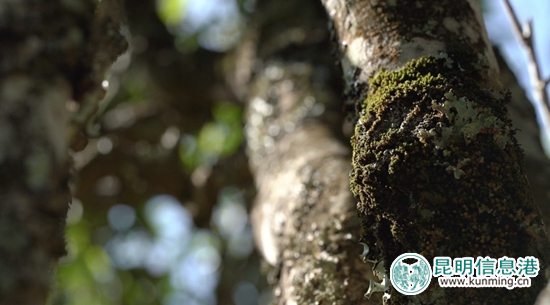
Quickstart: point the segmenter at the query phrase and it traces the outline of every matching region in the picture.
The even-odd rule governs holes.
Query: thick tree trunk
[[[360,199],[359,208],[364,230],[363,237],[371,249],[369,258],[389,265],[398,255],[409,252],[421,253],[431,262],[435,256],[464,257],[489,256],[493,258],[535,256],[540,260],[541,272],[533,279],[531,288],[513,289],[442,289],[434,281],[426,292],[408,298],[390,289],[389,303],[396,304],[415,302],[425,304],[532,304],[546,282],[545,273],[548,267],[548,243],[538,211],[534,206],[524,172],[523,157],[514,137],[515,132],[507,116],[505,105],[510,97],[499,92],[496,61],[487,40],[476,1],[352,1],[324,0],[325,7],[333,20],[343,53],[342,65],[347,83],[347,91],[356,107],[358,120],[352,141],[353,153],[352,191]]]
[[[283,1],[260,0],[257,6],[248,41],[243,44],[237,64],[238,70],[232,82],[238,85],[247,84],[247,122],[246,131],[249,156],[258,191],[252,217],[257,244],[266,261],[273,267],[272,276],[277,304],[371,304],[363,295],[366,291],[364,284],[372,277],[371,267],[359,259],[361,248],[358,243],[360,224],[356,217],[355,202],[349,190],[350,152],[348,143],[339,136],[341,128],[340,77],[332,58],[326,14],[317,0]]]
[[[550,179],[550,161],[544,151],[540,141],[540,130],[538,125],[534,108],[527,97],[514,75],[497,51],[496,53],[500,69],[499,78],[503,87],[510,91],[512,95],[511,103],[507,107],[514,127],[518,129],[516,135],[518,142],[524,153],[525,157],[525,170],[531,189],[534,201],[536,205],[540,209],[545,227],[547,232],[550,221],[550,192],[548,186]]]
[[[55,1],[5,1],[0,4],[0,107],[0,304],[45,304],[54,266],[58,258],[65,253],[63,228],[70,197],[67,184],[69,172],[68,146],[93,111],[102,93],[101,84],[106,68],[126,47],[118,31],[118,24],[111,17],[117,11],[106,7],[111,1],[103,1],[102,8],[98,9],[94,1],[89,0]],[[73,125],[67,105],[80,109],[75,115]]]
[[[540,130],[537,124],[536,116],[534,108],[512,72],[497,51],[496,54],[500,69],[500,73],[499,78],[504,88],[507,88],[512,94],[512,100],[508,107],[509,113],[514,126],[518,128],[517,135],[518,142],[525,154],[525,170],[533,194],[533,198],[535,203],[541,211],[543,221],[547,232],[550,221],[550,192],[548,192],[548,181],[550,181],[550,161],[546,155],[540,142]],[[546,288],[540,293],[537,299],[536,305],[545,305],[550,304],[550,286],[547,284]]]

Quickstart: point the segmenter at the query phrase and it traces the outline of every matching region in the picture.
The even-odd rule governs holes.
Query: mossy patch
[[[436,256],[465,257],[490,256],[494,258],[509,257],[538,256],[527,228],[542,229],[540,218],[533,208],[523,170],[521,150],[516,143],[512,126],[506,114],[507,95],[490,92],[480,86],[480,71],[476,61],[467,54],[451,54],[449,58],[426,57],[411,62],[398,71],[381,71],[370,83],[368,98],[364,101],[352,141],[353,151],[352,191],[359,198],[358,211],[363,223],[364,239],[371,246],[373,259],[383,259],[388,265],[400,254],[410,252],[422,254],[430,261]],[[488,296],[507,301],[501,304],[519,304],[534,299],[544,284],[544,278],[534,279],[530,289],[496,290],[494,294],[481,290],[469,291],[466,295],[462,289],[445,290],[445,301],[463,300],[456,304],[483,304]],[[403,295],[392,293],[392,298],[398,305]],[[432,288],[417,297],[428,296]]]

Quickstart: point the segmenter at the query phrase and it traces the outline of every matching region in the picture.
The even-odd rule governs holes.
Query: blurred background
[[[67,220],[67,237],[68,255],[61,260],[56,271],[56,288],[49,301],[50,305],[126,304],[199,305],[228,304],[242,305],[269,304],[271,297],[261,261],[254,248],[249,218],[250,206],[254,196],[254,188],[243,145],[243,105],[227,86],[226,71],[231,68],[232,51],[246,32],[247,21],[254,10],[255,0],[134,0],[126,2],[127,26],[122,29],[131,44],[129,51],[117,60],[103,84],[107,92],[97,117],[87,127],[89,133],[96,136],[81,145],[73,155],[76,174],[71,185],[74,196]],[[530,89],[524,53],[512,34],[509,21],[502,9],[500,0],[484,0],[483,5],[488,30],[493,43],[499,47],[528,93]],[[521,21],[534,19],[534,35],[543,75],[548,75],[550,42],[547,31],[550,2],[542,0],[512,1]]]

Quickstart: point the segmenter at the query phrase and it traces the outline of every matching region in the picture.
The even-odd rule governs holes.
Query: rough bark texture
[[[508,111],[514,127],[517,128],[516,136],[517,140],[525,155],[525,170],[531,189],[534,201],[536,205],[540,209],[545,227],[547,232],[550,221],[550,193],[548,183],[550,180],[550,161],[546,155],[540,142],[540,130],[537,121],[534,107],[530,102],[514,75],[497,51],[496,53],[500,69],[499,78],[503,87],[510,91],[512,95],[511,102],[508,106]]]
[[[509,113],[514,126],[518,129],[516,135],[518,141],[525,155],[525,170],[532,192],[534,201],[541,212],[546,231],[550,222],[550,193],[548,190],[548,181],[550,181],[550,161],[546,155],[540,142],[540,130],[537,124],[535,110],[514,75],[498,52],[495,52],[499,65],[500,71],[499,78],[504,88],[506,88],[512,93],[512,100],[508,107]],[[545,305],[550,304],[550,286],[547,284],[546,288],[540,293],[535,304],[538,305]]]
[[[0,103],[0,304],[44,304],[49,290],[53,267],[59,257],[65,253],[63,230],[70,197],[67,185],[69,170],[68,146],[86,123],[102,93],[101,84],[106,68],[126,47],[118,31],[118,24],[112,19],[117,11],[108,6],[112,2],[104,1],[99,9],[94,1],[81,0],[63,1],[26,1],[1,1],[0,6]],[[66,105],[78,110],[71,125],[71,114]]]
[[[363,238],[371,248],[370,259],[390,264],[398,255],[409,252],[421,253],[431,262],[434,256],[466,257],[489,256],[494,258],[535,256],[541,260],[541,271],[528,289],[441,289],[434,280],[427,291],[409,298],[390,289],[390,304],[532,304],[546,282],[545,271],[548,267],[548,243],[539,212],[534,206],[524,172],[523,155],[514,137],[515,132],[507,115],[506,104],[511,98],[499,92],[496,60],[488,43],[476,1],[364,1],[324,0],[324,4],[333,20],[343,53],[342,65],[346,79],[347,92],[357,111],[358,120],[352,140],[353,154],[352,191],[360,200],[358,207],[364,228]]]
[[[370,304],[363,296],[366,289],[362,284],[372,278],[371,267],[360,260],[361,247],[357,243],[361,226],[355,215],[355,202],[349,190],[349,146],[338,136],[342,118],[339,102],[340,86],[339,75],[330,54],[331,48],[324,10],[318,1],[264,1],[258,1],[251,32],[240,53],[237,75],[233,82],[237,84],[248,84],[248,108],[246,131],[250,161],[255,177],[258,192],[252,217],[257,244],[266,261],[272,266],[272,275],[276,304]]]

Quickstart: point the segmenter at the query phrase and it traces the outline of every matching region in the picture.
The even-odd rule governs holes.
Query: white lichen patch
[[[456,180],[460,179],[461,176],[465,174],[466,173],[462,170],[454,166],[448,166],[445,171],[452,172]]]
[[[475,30],[468,22],[462,21],[457,21],[457,19],[450,17],[445,17],[442,22],[443,26],[449,31],[455,34],[464,36],[468,37],[471,43],[474,44],[478,42],[480,38],[479,30]]]
[[[368,63],[367,59],[372,57],[375,51],[375,45],[367,43],[363,37],[358,37],[353,39],[350,43],[346,45],[344,52],[345,56],[342,57],[341,64],[343,72],[343,76],[345,83],[351,86],[356,80],[358,70],[359,71],[358,67],[366,67],[364,73],[369,73],[374,70],[374,66],[372,69],[367,67],[369,64]]]
[[[464,21],[461,22],[461,28],[462,26],[464,32],[473,44],[479,42],[479,41],[481,37],[480,36],[479,29],[475,29],[468,23]]]
[[[443,149],[450,138],[457,135],[462,135],[467,144],[471,143],[479,133],[485,133],[492,134],[496,144],[502,148],[509,143],[509,134],[510,130],[503,121],[491,114],[489,109],[482,109],[474,102],[469,100],[465,97],[461,97],[457,98],[452,92],[448,92],[444,95],[446,100],[441,104],[434,101],[432,108],[442,114],[451,122],[452,126],[446,127],[441,126],[441,135],[436,137],[434,129],[429,130],[417,129],[416,134],[420,141],[424,143],[427,138],[432,138],[437,149]]]
[[[455,18],[447,17],[443,19],[443,24],[446,29],[456,34],[459,34],[460,24]]]
[[[441,54],[446,52],[446,48],[445,44],[441,41],[434,39],[427,39],[419,37],[414,37],[409,41],[401,43],[399,47],[401,51],[397,61],[397,66],[400,67],[405,66],[407,62],[418,58],[431,56],[437,58],[441,57]]]
[[[364,55],[363,53],[365,46],[365,39],[362,37],[358,37],[351,41],[351,42],[348,47],[346,53],[348,57],[351,64],[357,66],[361,63],[361,59]]]
[[[466,98],[464,97],[457,98],[452,92],[447,92],[444,96],[446,100],[443,104],[443,110],[445,114],[449,120],[455,120],[455,126],[459,127],[463,127],[468,122],[475,119],[477,115],[477,111],[475,103],[466,100]],[[457,113],[456,114],[451,110],[455,109]]]
[[[466,164],[470,162],[470,160],[469,158],[465,158],[460,160],[456,166],[449,165],[446,169],[446,171],[454,173],[453,174],[455,179],[460,179],[465,173],[462,169]]]
[[[419,128],[415,130],[415,134],[419,139],[420,142],[425,144],[426,142],[427,144],[427,139],[431,138],[437,135],[437,134],[434,129],[427,130],[422,128]]]
[[[492,135],[495,142],[500,148],[504,148],[507,144],[509,144],[510,139],[509,135],[510,131],[510,127],[508,126],[506,126],[503,131],[504,132],[498,132]]]

